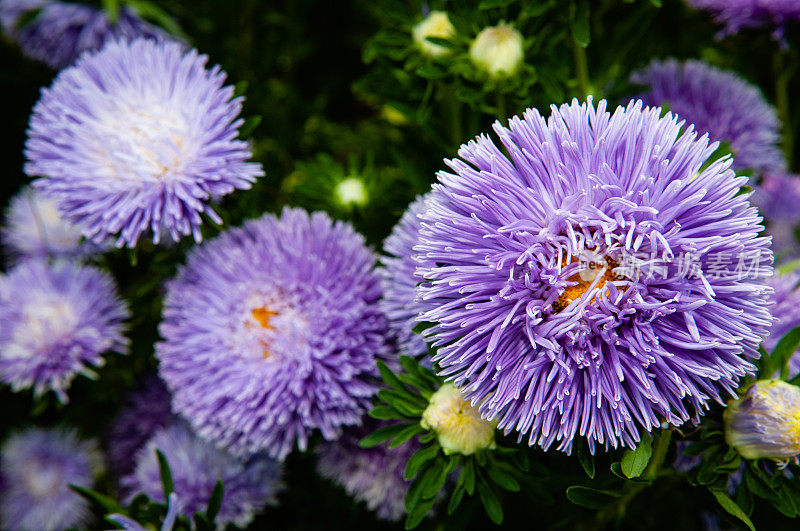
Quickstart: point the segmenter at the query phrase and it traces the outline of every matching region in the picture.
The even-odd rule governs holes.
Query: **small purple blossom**
[[[161,450],[169,465],[177,498],[178,512],[189,517],[198,511],[205,511],[216,482],[222,479],[225,489],[221,507],[215,523],[223,529],[229,522],[241,527],[247,526],[257,512],[267,505],[276,503],[276,495],[282,489],[281,476],[281,465],[266,456],[255,456],[247,460],[241,460],[197,437],[185,422],[178,421],[154,434],[151,440],[137,453],[135,470],[120,481],[126,494],[126,503],[130,503],[137,494],[144,493],[153,501],[164,503],[163,490],[156,450]]]
[[[170,36],[161,29],[144,21],[129,6],[122,6],[114,23],[110,21],[106,12],[84,4],[45,0],[0,0],[0,22],[6,35],[18,43],[24,55],[47,64],[54,69],[59,70],[73,64],[82,53],[99,50],[105,43],[121,40],[128,41],[138,38],[146,38],[154,40],[171,40]],[[21,18],[38,9],[30,21],[21,25]]]
[[[426,310],[419,320],[435,324],[424,333],[434,343],[441,376],[455,383],[484,416],[507,433],[513,431],[546,449],[555,443],[569,453],[576,436],[584,437],[590,446],[635,446],[642,430],[649,432],[667,422],[677,426],[702,414],[711,399],[721,403],[724,395],[734,395],[740,379],[756,369],[747,359],[758,357],[757,349],[771,323],[763,280],[771,274],[772,257],[757,212],[739,190],[748,180],[733,174],[730,157],[704,165],[716,147],[670,114],[635,101],[610,113],[602,100],[596,109],[591,101],[554,107],[548,121],[534,109],[510,120],[509,129],[496,122],[494,128],[510,158],[485,134],[459,148],[459,158],[446,161],[453,173],[440,172],[421,222],[420,241],[414,250],[423,281],[416,290]],[[731,269],[710,273],[710,256],[753,259],[753,270],[746,277]],[[641,275],[625,265],[636,260],[645,265],[650,259],[659,266]],[[685,270],[681,258],[694,257],[693,267]]]
[[[735,34],[746,28],[772,27],[776,29],[772,35],[778,39],[782,38],[785,25],[790,22],[800,21],[800,3],[796,0],[686,0],[692,8],[709,12],[717,23],[724,25],[724,29],[720,32],[720,37]]]
[[[404,479],[404,473],[407,461],[421,446],[415,439],[395,448],[390,448],[385,444],[370,448],[359,447],[359,441],[381,426],[376,422],[367,422],[364,426],[346,431],[339,440],[321,443],[317,450],[318,454],[317,472],[323,477],[330,479],[343,487],[348,494],[360,502],[365,502],[368,509],[375,512],[382,519],[395,521],[400,519],[405,513],[404,501],[409,482]]]
[[[421,309],[415,301],[415,288],[420,279],[415,276],[416,264],[412,255],[413,246],[417,243],[420,225],[419,215],[424,211],[425,196],[420,196],[410,205],[383,244],[385,254],[380,260],[384,267],[381,271],[383,292],[381,307],[389,322],[390,334],[398,346],[399,355],[418,356],[428,353],[427,345],[420,335],[413,333]]]
[[[376,357],[385,353],[386,322],[378,307],[380,280],[375,268],[375,256],[364,244],[364,240],[348,223],[334,222],[325,214],[285,208],[281,218],[267,214],[194,249],[175,279],[168,284],[160,333],[164,340],[156,346],[161,375],[173,394],[173,410],[190,420],[199,435],[240,455],[265,451],[278,459],[287,455],[295,444],[304,451],[310,433],[317,428],[328,441],[341,435],[342,426],[359,424],[377,387]]]
[[[634,72],[630,78],[630,82],[647,86],[649,91],[639,95],[645,105],[654,106],[668,105],[670,110],[688,123],[699,133],[707,132],[712,141],[728,143],[734,155],[733,169],[742,170],[751,169],[761,173],[784,171],[787,164],[779,147],[780,137],[780,123],[773,107],[766,102],[759,89],[734,73],[718,69],[704,62],[693,60],[682,62],[670,59],[665,61],[654,61],[644,69]]]
[[[27,259],[61,258],[72,259],[88,256],[102,251],[104,247],[84,240],[80,228],[63,219],[55,201],[30,187],[26,187],[13,197],[6,212],[3,226],[0,230],[0,242],[7,253],[16,261]]]
[[[61,71],[50,88],[44,89],[31,118],[25,152],[28,161],[24,170],[31,176],[41,176],[34,184],[56,199],[66,218],[81,225],[86,237],[98,240],[117,235],[117,245],[133,247],[141,235],[149,230],[156,244],[167,233],[175,241],[190,233],[200,242],[201,214],[222,223],[208,203],[238,189],[247,189],[263,172],[259,164],[247,161],[251,153],[246,141],[237,139],[242,99],[234,96],[233,86],[222,86],[227,76],[218,66],[206,69],[207,57],[194,50],[185,53],[181,45],[140,39],[132,42],[112,42],[100,51],[84,55],[75,66]]]
[[[53,531],[84,525],[90,516],[89,503],[70,488],[70,483],[87,489],[92,486],[94,473],[101,467],[101,457],[93,441],[80,441],[74,431],[32,428],[10,436],[0,451],[0,476],[4,477],[3,487],[0,491],[0,528],[10,531],[24,530]]]
[[[798,232],[800,225],[800,176],[781,174],[770,174],[763,177],[760,184],[756,186],[752,199],[753,203],[758,207],[765,219],[767,227],[767,234],[772,236],[773,241],[772,246],[776,259],[792,259],[800,257],[800,242],[798,242]]]
[[[151,375],[143,380],[128,396],[125,404],[112,423],[108,433],[108,458],[110,466],[117,474],[122,475],[128,474],[135,464],[134,457],[137,452],[153,435],[157,431],[174,421],[175,417],[171,411],[170,403],[171,397],[163,381],[155,375]]]
[[[118,297],[112,278],[107,274],[95,268],[64,262],[51,265],[38,261],[28,261],[17,266],[6,275],[0,277],[0,381],[10,385],[15,392],[32,387],[36,396],[52,390],[62,402],[68,401],[66,391],[77,374],[94,377],[92,367],[100,367],[104,361],[102,355],[109,351],[126,353],[128,340],[123,336],[123,323],[128,317],[126,306]]]

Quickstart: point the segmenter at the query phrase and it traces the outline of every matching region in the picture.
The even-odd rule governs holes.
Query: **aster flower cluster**
[[[724,25],[724,29],[720,32],[720,36],[724,36],[734,34],[746,28],[773,27],[775,37],[781,37],[786,24],[800,20],[800,4],[793,0],[687,0],[688,4],[696,9],[707,11],[711,14],[716,22]]]

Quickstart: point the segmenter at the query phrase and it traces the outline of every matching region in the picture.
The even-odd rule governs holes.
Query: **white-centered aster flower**
[[[421,424],[423,428],[434,431],[445,454],[457,454],[470,455],[480,450],[494,448],[495,444],[494,437],[495,428],[494,423],[482,419],[478,410],[465,400],[460,391],[450,383],[446,383],[431,396],[428,406],[423,413]]]
[[[32,114],[25,152],[28,161],[25,167],[27,175],[41,177],[35,184],[55,198],[66,219],[81,224],[85,236],[96,240],[116,235],[118,246],[134,247],[141,234],[150,231],[156,244],[165,233],[177,240],[190,233],[199,241],[203,214],[220,224],[221,220],[207,204],[237,189],[246,189],[263,173],[259,164],[246,161],[251,153],[247,142],[238,139],[242,98],[234,97],[234,87],[223,85],[227,75],[216,66],[206,70],[207,57],[194,50],[186,52],[180,44],[139,39],[129,43],[115,41],[96,53],[85,54],[74,66],[61,71],[51,87],[45,89]]]
[[[485,28],[477,35],[470,48],[469,55],[474,64],[479,68],[485,71],[493,78],[509,77],[515,74],[524,63],[524,40],[522,34],[511,25],[501,21],[498,25]]]
[[[800,389],[796,386],[780,380],[762,380],[753,384],[740,399],[729,402],[724,414],[725,436],[728,444],[736,449],[746,459],[767,458],[782,461],[797,457],[800,453]]]
[[[415,25],[412,30],[413,41],[423,54],[432,57],[441,57],[451,54],[452,50],[446,47],[427,40],[428,37],[447,39],[456,36],[456,29],[452,24],[446,12],[438,11],[431,11],[426,17]]]

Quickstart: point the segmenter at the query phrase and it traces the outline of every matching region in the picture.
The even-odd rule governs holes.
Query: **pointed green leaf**
[[[406,429],[410,425],[407,423],[401,423],[383,427],[382,427],[365,437],[359,442],[359,446],[363,448],[368,448],[376,446],[391,438],[395,437],[399,433]]]
[[[593,479],[595,475],[595,465],[594,456],[589,451],[588,446],[583,440],[578,444],[577,451],[577,456],[579,461],[585,472],[590,479]]]
[[[409,480],[415,476],[424,463],[425,463],[436,457],[439,447],[436,443],[431,445],[418,449],[407,462],[404,474],[404,479]]]
[[[221,507],[224,495],[224,486],[223,482],[220,478],[215,484],[209,499],[206,512],[206,516],[210,522],[213,522],[218,514]]]
[[[575,504],[590,509],[599,509],[604,507],[616,500],[621,495],[617,492],[603,490],[599,490],[579,485],[568,487],[566,493],[568,499]]]
[[[585,48],[590,44],[590,14],[589,5],[587,0],[579,0],[575,7],[575,15],[572,21],[571,27],[574,41],[578,45]]]
[[[711,492],[723,508],[730,514],[742,521],[751,531],[755,531],[755,527],[747,515],[724,491],[712,490]]]
[[[83,497],[103,508],[106,513],[122,513],[123,509],[116,500],[99,492],[72,484],[70,484],[69,487]]]
[[[159,465],[159,469],[164,495],[164,499],[167,499],[169,495],[174,491],[174,486],[171,471],[167,460],[163,453],[160,450],[156,449],[156,453]]]
[[[639,477],[643,473],[647,466],[652,455],[652,440],[650,434],[645,434],[637,446],[633,449],[626,450],[621,461],[621,470],[626,477],[631,478]]]
[[[415,436],[424,433],[425,429],[418,423],[414,423],[409,425],[403,430],[396,435],[394,440],[389,444],[389,448],[394,448],[399,446],[403,444]]]
[[[489,484],[484,481],[479,481],[477,485],[479,497],[489,517],[495,524],[500,525],[503,521],[503,511],[499,500]]]
[[[493,482],[506,490],[513,492],[518,492],[520,489],[520,485],[518,481],[508,473],[504,471],[498,466],[490,466],[487,470],[489,477]]]

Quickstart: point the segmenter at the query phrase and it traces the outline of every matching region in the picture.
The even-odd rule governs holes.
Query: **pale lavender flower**
[[[591,101],[554,107],[547,121],[534,109],[510,120],[509,129],[497,123],[494,128],[510,158],[484,134],[460,148],[459,159],[445,161],[454,173],[441,172],[422,219],[419,244],[414,248],[419,274],[426,279],[416,290],[426,309],[420,320],[435,324],[424,333],[434,344],[441,375],[454,382],[485,417],[507,433],[516,431],[530,443],[570,451],[575,437],[584,437],[593,451],[596,444],[634,447],[642,434],[666,423],[679,425],[702,414],[711,400],[722,402],[755,367],[751,363],[771,321],[764,278],[770,275],[772,258],[757,211],[739,191],[748,178],[734,175],[729,157],[703,166],[716,147],[670,114],[635,102],[609,113],[603,100],[596,109]]]
[[[201,436],[240,455],[263,451],[282,459],[296,445],[304,451],[311,432],[317,428],[327,440],[338,438],[344,425],[358,425],[377,387],[376,357],[385,353],[386,322],[378,307],[380,287],[374,255],[348,223],[334,222],[325,214],[285,208],[280,219],[267,214],[194,249],[175,279],[168,284],[160,333],[164,340],[156,346],[160,374],[173,394],[173,410],[188,419]]]
[[[8,255],[16,261],[27,259],[61,258],[74,259],[104,251],[104,246],[83,240],[81,229],[63,218],[55,201],[30,187],[26,187],[12,198],[6,213],[3,225],[0,229],[0,242]]]
[[[180,44],[141,40],[111,43],[100,51],[84,55],[75,66],[61,71],[50,88],[45,88],[32,114],[25,153],[28,160],[24,170],[31,176],[42,176],[34,184],[56,199],[64,217],[82,226],[85,236],[98,240],[117,235],[117,245],[133,247],[142,234],[150,231],[156,244],[164,233],[176,241],[190,233],[200,242],[202,214],[221,224],[221,220],[208,203],[238,189],[246,189],[263,173],[259,164],[246,161],[251,153],[247,142],[237,139],[242,99],[234,96],[233,86],[223,86],[226,76],[217,65],[206,70],[207,57],[192,50],[186,53]]]
[[[132,8],[124,5],[120,7],[116,21],[112,24],[105,11],[85,4],[44,0],[0,0],[0,22],[6,35],[18,43],[22,52],[29,58],[43,62],[55,69],[59,70],[73,64],[82,53],[99,50],[106,43],[120,40],[129,41],[138,38],[146,38],[154,40],[171,40],[170,36],[161,29],[142,20]],[[25,24],[22,18],[30,15],[34,17]]]
[[[375,512],[379,518],[387,520],[398,520],[405,515],[404,501],[409,482],[404,479],[405,464],[421,446],[415,439],[395,448],[388,448],[388,443],[370,448],[363,448],[358,445],[360,440],[382,425],[376,422],[367,422],[364,426],[347,431],[339,440],[321,443],[317,450],[318,454],[317,471],[321,476],[329,479],[342,486],[348,494],[358,501],[365,503],[368,509]]]
[[[110,351],[126,353],[128,340],[123,336],[123,323],[128,317],[128,311],[117,295],[112,278],[107,274],[95,268],[64,262],[49,265],[40,261],[27,261],[17,266],[6,275],[0,277],[0,381],[10,385],[14,392],[33,387],[34,394],[39,395],[52,390],[62,402],[67,401],[67,390],[75,376],[79,374],[94,377],[92,368],[104,365],[103,353]]]
[[[698,133],[708,133],[711,140],[728,143],[734,155],[733,169],[742,170],[751,169],[760,173],[784,171],[787,166],[779,146],[780,140],[780,122],[773,107],[766,102],[760,90],[733,72],[721,70],[701,61],[692,60],[681,62],[671,59],[664,61],[655,60],[644,69],[634,72],[630,78],[630,82],[647,86],[648,91],[636,97],[643,99],[644,105],[657,106],[668,104],[670,110],[695,128]]]
[[[0,474],[3,478],[3,486],[0,492],[0,528],[9,531],[23,530],[50,531],[85,525],[90,515],[88,502],[70,488],[70,484],[90,489],[93,482],[93,476],[101,466],[101,457],[94,442],[80,440],[73,430],[31,428],[10,436],[0,451]]]
[[[381,271],[383,294],[380,307],[388,319],[391,337],[397,344],[400,355],[418,356],[428,353],[427,345],[420,335],[413,332],[417,317],[421,309],[415,301],[415,286],[421,280],[415,276],[416,265],[412,255],[413,246],[417,243],[420,225],[419,215],[424,211],[425,196],[419,196],[409,207],[384,243],[384,255],[380,260],[384,267]]]
[[[229,523],[242,527],[247,526],[256,514],[267,505],[276,503],[276,495],[282,489],[280,464],[265,456],[255,456],[246,460],[239,459],[203,440],[196,436],[185,422],[179,421],[156,432],[148,443],[137,453],[135,470],[120,481],[128,504],[138,494],[143,493],[154,501],[164,503],[163,489],[156,450],[161,450],[169,464],[177,500],[178,512],[189,517],[198,511],[205,512],[214,487],[218,480],[222,480],[225,488],[221,507],[215,522],[222,529]]]
[[[767,234],[773,238],[772,249],[777,259],[792,259],[800,257],[800,244],[798,237],[800,230],[800,176],[783,174],[770,174],[765,176],[755,189],[752,199],[753,203],[758,207],[765,219],[767,227]]]
[[[782,38],[786,23],[800,21],[800,3],[796,0],[687,0],[688,4],[695,9],[707,11],[711,14],[716,22],[725,26],[718,36],[722,37],[737,33],[742,29],[749,28],[769,27],[774,29],[773,36],[778,39]]]
[[[769,309],[776,320],[770,329],[770,334],[765,340],[763,345],[767,352],[771,352],[785,335],[794,328],[800,326],[800,270],[794,270],[780,273],[771,278],[768,283],[774,290],[774,292],[769,299],[773,305]],[[789,378],[793,377],[800,373],[800,350],[789,359]]]

